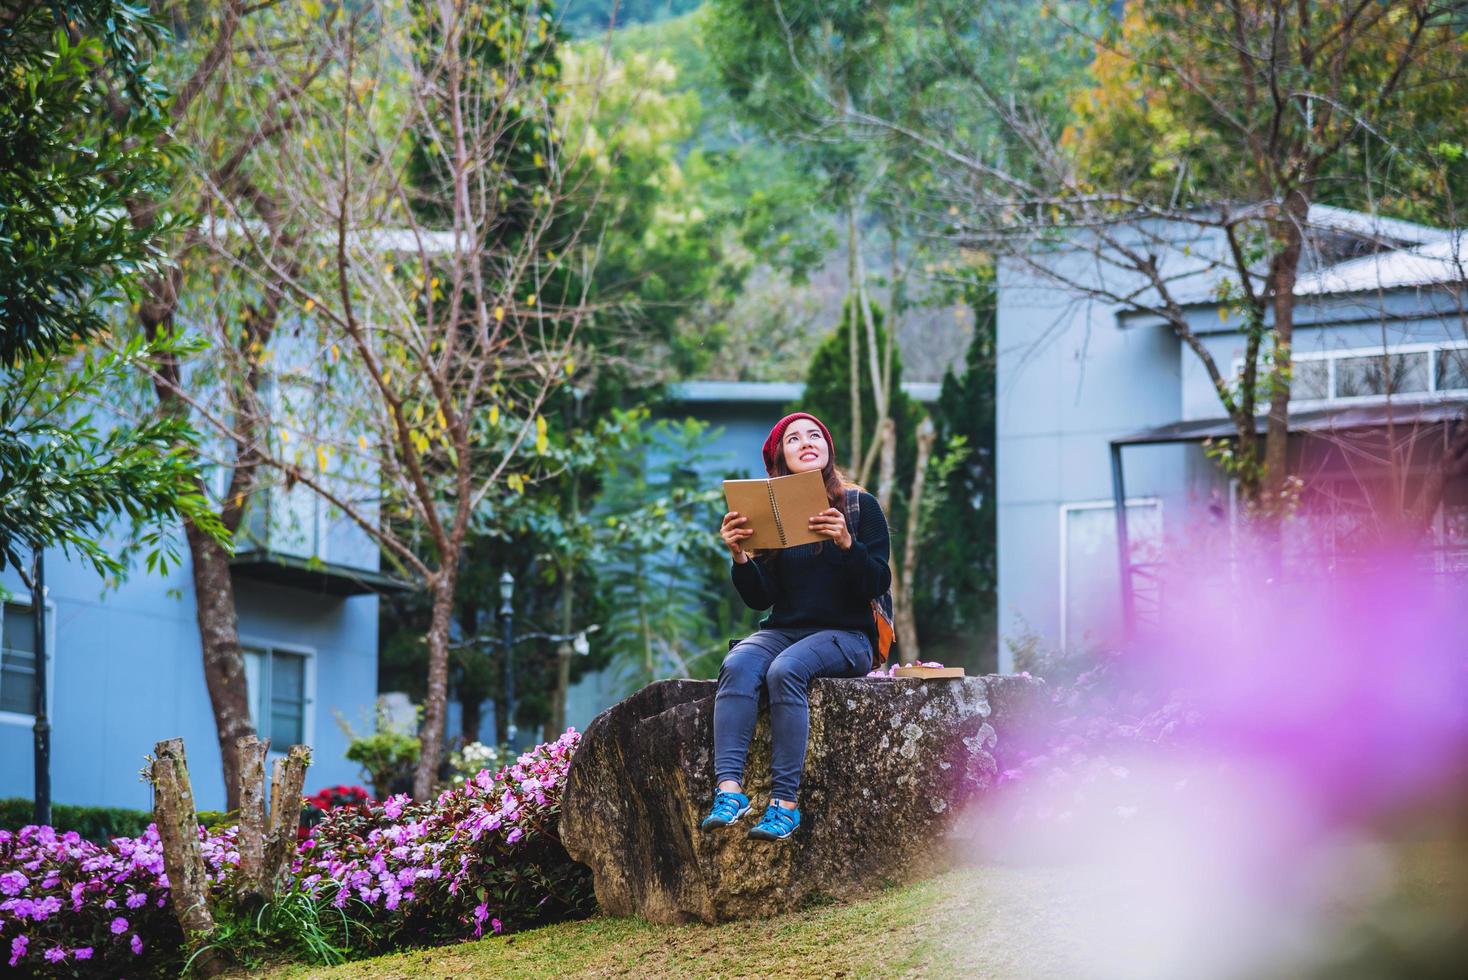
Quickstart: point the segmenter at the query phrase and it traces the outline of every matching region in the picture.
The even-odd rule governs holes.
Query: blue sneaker
[[[759,823],[749,831],[748,837],[752,839],[775,841],[788,839],[800,825],[800,813],[798,809],[784,807],[772,800]]]
[[[700,824],[702,830],[711,830],[729,826],[750,811],[750,800],[745,794],[716,790],[712,807],[709,813]]]

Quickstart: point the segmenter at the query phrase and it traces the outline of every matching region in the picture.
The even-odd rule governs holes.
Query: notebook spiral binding
[[[772,483],[767,482],[766,487],[768,494],[777,532],[782,546],[786,545],[787,540],[777,502],[774,488]]]

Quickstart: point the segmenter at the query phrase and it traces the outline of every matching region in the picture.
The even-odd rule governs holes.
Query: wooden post
[[[237,842],[240,856],[239,869],[242,880],[247,882],[259,880],[263,866],[266,833],[265,782],[265,763],[269,742],[251,735],[237,739],[239,821]]]
[[[185,757],[183,739],[175,738],[156,743],[150,770],[155,795],[154,816],[163,849],[164,863],[175,913],[190,947],[197,949],[214,930],[214,921],[208,905],[209,878],[199,841],[197,816]],[[214,976],[223,970],[223,964],[217,955],[206,952],[194,962],[203,976]]]
[[[304,745],[292,745],[284,759],[277,759],[273,764],[271,782],[271,812],[262,865],[259,874],[259,889],[267,899],[274,896],[277,885],[288,861],[297,836],[305,774],[311,760],[309,747]]]

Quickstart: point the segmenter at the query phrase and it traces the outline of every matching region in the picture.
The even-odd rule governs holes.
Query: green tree
[[[969,345],[961,373],[946,372],[933,414],[939,445],[961,444],[966,450],[934,494],[929,525],[942,531],[924,541],[924,560],[915,598],[925,651],[936,647],[935,657],[945,663],[961,662],[983,673],[997,669],[997,543],[995,451],[995,367],[996,306],[993,285],[985,282],[972,289],[969,301],[975,315],[975,333]]]
[[[307,109],[330,71],[336,49],[331,43],[300,44],[302,36],[333,38],[340,29],[341,4],[274,4],[235,0],[214,4],[169,0],[155,6],[170,28],[171,42],[154,50],[155,73],[169,82],[166,97],[150,102],[144,94],[122,86],[111,88],[103,119],[115,128],[137,113],[157,118],[157,131],[146,144],[167,153],[166,195],[126,193],[115,214],[127,216],[129,234],[154,239],[168,259],[138,271],[135,302],[115,311],[113,327],[121,337],[141,336],[150,348],[172,337],[188,337],[189,350],[161,351],[138,361],[133,383],[113,385],[108,398],[139,415],[159,414],[202,431],[202,448],[189,450],[191,465],[221,473],[220,493],[206,480],[198,486],[210,508],[182,519],[201,654],[201,667],[219,742],[224,793],[229,808],[238,804],[237,739],[255,734],[240,641],[230,552],[208,529],[214,525],[236,533],[259,490],[293,481],[262,452],[271,435],[272,394],[289,395],[291,374],[274,361],[293,310],[280,281],[295,273],[288,245],[306,233],[307,220],[280,196],[280,146],[301,140]],[[255,244],[280,261],[262,268],[247,261]]]
[[[848,299],[841,321],[816,350],[807,367],[803,399],[789,408],[809,411],[821,418],[831,432],[843,461],[852,437],[852,408],[849,396],[851,372],[848,353],[853,342],[852,333],[855,328],[859,364],[869,364],[873,356],[867,333],[861,326],[859,313],[854,318],[853,301]],[[896,429],[894,478],[897,488],[911,484],[916,456],[916,430],[925,413],[922,407],[902,391],[902,363],[900,353],[893,349],[892,384]],[[870,371],[860,371],[859,375],[862,415],[869,419],[876,415],[876,394]],[[877,344],[875,358],[882,362],[888,355],[889,336],[885,328],[885,312],[875,305],[871,310]],[[906,501],[894,494],[888,521],[899,528],[906,513]],[[858,474],[848,473],[854,480]]]
[[[945,100],[913,102],[911,112],[848,111],[826,100],[845,123],[906,143],[928,171],[918,211],[933,232],[970,248],[1005,254],[1049,283],[1162,322],[1198,360],[1236,431],[1223,458],[1265,531],[1276,530],[1299,482],[1288,470],[1288,412],[1296,285],[1307,250],[1321,238],[1311,224],[1311,203],[1326,202],[1444,214],[1453,212],[1451,160],[1462,153],[1462,114],[1452,110],[1468,93],[1461,68],[1468,51],[1463,4],[1410,0],[1301,4],[1282,1],[1113,3],[1036,4],[1072,39],[1060,52],[1086,51],[1087,74],[1069,89],[1068,106],[1039,84],[1050,70],[1023,33],[1010,32],[987,5],[927,3],[923,16],[963,54],[976,40],[1001,39],[1015,70],[1009,79],[993,79],[952,62]],[[1219,305],[1246,338],[1240,375],[1219,363],[1188,320],[1185,269],[1203,270],[1220,282]],[[1051,247],[1088,252],[1111,273],[1069,273],[1046,259]],[[989,120],[981,127],[954,126],[950,105],[967,100],[970,117]],[[1257,409],[1267,407],[1265,434],[1256,434]],[[1192,240],[1218,241],[1199,251]]]
[[[174,356],[181,348],[173,336],[113,345],[105,329],[108,309],[135,296],[135,278],[163,264],[154,235],[131,227],[125,209],[132,202],[157,199],[165,187],[169,161],[159,146],[163,92],[149,75],[148,53],[163,41],[160,25],[139,8],[103,0],[10,7],[3,16],[0,71],[7,81],[0,99],[0,127],[8,134],[0,151],[0,471],[0,564],[20,565],[23,551],[58,545],[110,577],[124,574],[127,566],[102,540],[116,518],[131,518],[153,568],[178,560],[167,529],[180,517],[199,520],[204,532],[221,541],[227,537],[208,513],[188,449],[197,435],[180,419],[152,417],[130,424],[105,409],[105,389],[149,357]],[[119,91],[131,100],[126,112],[114,112]]]

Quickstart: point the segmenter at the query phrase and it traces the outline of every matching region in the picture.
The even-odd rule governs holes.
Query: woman
[[[740,543],[752,534],[745,517],[734,511],[724,516],[720,533],[733,558],[732,581],[750,609],[772,609],[758,631],[735,646],[721,665],[714,711],[714,757],[717,788],[711,810],[700,826],[706,830],[730,826],[751,809],[749,799],[742,791],[743,771],[762,687],[768,691],[772,736],[772,800],[749,837],[764,840],[787,840],[800,824],[797,796],[808,736],[808,688],[814,677],[861,677],[871,669],[877,640],[871,600],[884,594],[890,586],[888,527],[877,500],[860,490],[859,527],[849,528],[842,507],[848,483],[835,465],[835,449],[827,428],[811,414],[796,413],[779,420],[764,443],[763,456],[769,477],[816,470],[823,474],[830,507],[810,518],[810,529],[828,540],[758,555],[745,552]]]

